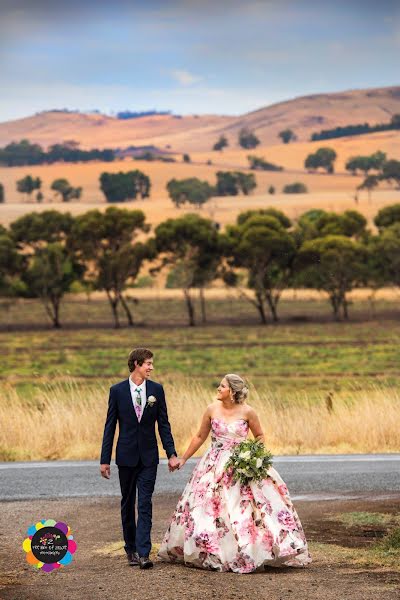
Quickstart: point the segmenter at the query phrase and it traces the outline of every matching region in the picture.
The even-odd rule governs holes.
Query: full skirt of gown
[[[241,419],[228,423],[220,419],[213,418],[211,422],[212,443],[195,468],[180,498],[157,555],[163,560],[211,570],[244,573],[263,570],[265,566],[278,567],[303,567],[312,561],[302,526],[284,481],[273,467],[269,469],[267,478],[244,485],[234,481],[231,473],[225,472],[225,466],[235,445],[246,439],[248,432],[248,422]]]

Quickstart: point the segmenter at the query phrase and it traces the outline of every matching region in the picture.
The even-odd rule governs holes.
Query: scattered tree
[[[110,203],[119,202],[124,202],[128,200],[134,200],[138,195],[142,198],[149,197],[151,184],[149,177],[139,170],[132,170],[134,171],[114,173],[103,172],[100,176],[100,187],[106,198],[106,201]]]
[[[28,175],[23,178],[17,181],[16,186],[17,184],[17,191],[23,194],[27,194],[27,199],[30,200],[32,194],[35,190],[39,190],[41,187],[41,179],[38,177],[34,178],[30,175]]]
[[[368,156],[358,156],[352,157],[347,161],[345,166],[346,170],[350,171],[355,176],[359,170],[363,172],[366,176],[370,170],[375,170],[380,172],[386,160],[386,153],[378,151]]]
[[[255,147],[260,144],[260,140],[257,137],[252,131],[247,128],[243,128],[239,131],[238,140],[240,146],[246,149],[251,149]]]
[[[167,189],[170,197],[174,204],[178,208],[187,202],[195,205],[200,208],[211,196],[215,195],[215,189],[206,181],[202,181],[194,177],[181,180],[172,179],[167,184]]]
[[[389,181],[389,182],[393,181],[398,188],[400,188],[400,161],[392,159],[385,162],[382,167],[381,179]]]
[[[289,142],[294,141],[296,140],[296,136],[292,130],[288,128],[280,132],[278,135],[282,140],[283,144],[288,144]]]
[[[282,171],[283,167],[276,165],[265,160],[261,157],[255,156],[250,154],[247,158],[249,162],[250,169],[255,170],[278,171]]]
[[[216,189],[216,196],[234,196],[242,193],[247,195],[257,186],[254,174],[250,173],[248,174],[237,171],[218,171],[216,174],[217,178]]]
[[[371,192],[378,186],[379,182],[379,177],[376,175],[368,175],[364,180],[357,188],[359,190],[367,190],[368,196],[368,200],[370,203],[371,199]]]
[[[221,135],[217,141],[213,146],[213,150],[216,151],[222,151],[223,149],[224,148],[228,146],[228,141],[225,135]]]
[[[337,155],[334,149],[327,147],[321,147],[316,152],[308,155],[305,161],[305,168],[311,171],[318,170],[319,167],[325,169],[327,173],[334,173],[334,163],[336,159]]]
[[[61,198],[63,202],[67,202],[73,199],[80,199],[82,192],[82,187],[77,187],[75,188],[71,186],[68,180],[63,178],[60,178],[53,181],[51,185],[51,189],[57,193]]]

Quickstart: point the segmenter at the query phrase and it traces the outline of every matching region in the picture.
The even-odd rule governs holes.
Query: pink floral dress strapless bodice
[[[274,468],[270,468],[266,479],[245,486],[233,481],[232,476],[225,472],[225,466],[235,445],[246,439],[249,427],[247,421],[239,419],[229,423],[215,417],[211,421],[211,445],[197,465],[179,501],[159,551],[159,557],[165,560],[207,569],[245,573],[261,570],[266,566],[285,566],[302,567],[312,561],[300,520],[290,498],[288,490],[283,480]]]

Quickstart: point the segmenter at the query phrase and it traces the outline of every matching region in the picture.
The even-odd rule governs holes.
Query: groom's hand
[[[101,476],[107,479],[110,479],[110,465],[108,464],[101,464],[100,466],[100,470]]]
[[[179,466],[179,459],[174,455],[169,458],[168,463],[169,471],[172,472],[176,470]]]

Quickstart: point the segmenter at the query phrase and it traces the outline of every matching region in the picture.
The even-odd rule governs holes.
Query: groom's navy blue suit
[[[169,458],[176,453],[168,417],[164,391],[162,385],[150,380],[146,380],[146,397],[153,396],[157,399],[152,406],[147,400],[139,423],[133,404],[130,389],[129,378],[110,387],[108,410],[104,431],[100,464],[110,464],[114,437],[117,421],[119,425],[119,435],[116,448],[116,463],[118,467],[122,498],[121,503],[121,516],[126,552],[138,552],[139,556],[148,556],[151,550],[152,500],[159,458],[155,428],[156,421],[164,450]],[[135,520],[136,488],[138,492],[138,513],[137,526]]]

